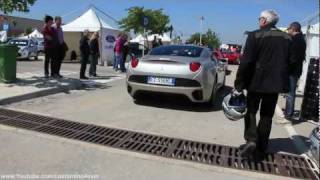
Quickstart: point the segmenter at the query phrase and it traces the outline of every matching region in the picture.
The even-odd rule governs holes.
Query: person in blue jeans
[[[115,46],[115,58],[116,62],[115,71],[119,71],[119,73],[121,69],[121,72],[125,72],[125,68],[123,62],[123,58],[124,44],[125,44],[127,40],[127,35],[123,32],[119,34],[119,36],[116,41]],[[120,66],[120,70],[119,68]]]
[[[295,65],[290,67],[289,73],[290,73],[289,77],[289,81],[290,87],[289,92],[286,97],[286,106],[284,112],[285,118],[291,120],[294,114],[296,91],[297,82],[302,73],[303,61],[305,60],[306,50],[306,43],[303,35],[301,31],[301,27],[300,23],[296,22],[292,22],[288,28],[288,32],[292,37],[292,57],[296,63]]]

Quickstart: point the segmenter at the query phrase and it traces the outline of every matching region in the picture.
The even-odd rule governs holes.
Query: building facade
[[[36,29],[41,30],[43,26],[43,21],[39,20],[26,18],[20,17],[11,16],[3,15],[0,14],[0,31],[2,31],[4,30],[8,32],[8,36],[11,37],[21,36],[22,35],[26,33],[26,31]]]

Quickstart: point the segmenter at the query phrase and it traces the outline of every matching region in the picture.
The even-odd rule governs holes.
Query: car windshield
[[[162,46],[151,50],[150,55],[157,55],[174,56],[178,56],[195,57],[200,57],[201,53],[203,49],[204,48],[192,46]]]
[[[28,40],[12,40],[8,43],[10,44],[20,46],[27,46],[28,44]]]

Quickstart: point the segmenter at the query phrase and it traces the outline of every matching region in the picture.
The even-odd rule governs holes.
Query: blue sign
[[[110,43],[112,43],[116,41],[115,37],[111,35],[107,35],[109,36],[106,36],[106,41]]]
[[[149,23],[149,18],[146,16],[144,16],[143,19],[143,26],[147,26]]]
[[[9,29],[9,24],[8,23],[4,23],[3,25],[3,29],[4,31],[8,31]]]

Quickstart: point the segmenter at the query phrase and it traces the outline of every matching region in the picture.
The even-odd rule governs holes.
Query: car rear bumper
[[[155,92],[172,94],[183,95],[187,97],[190,101],[195,102],[205,102],[208,100],[204,100],[203,91],[201,87],[185,87],[169,86],[157,85],[141,83],[127,81],[127,89],[129,94],[133,97],[138,93],[141,92]]]

